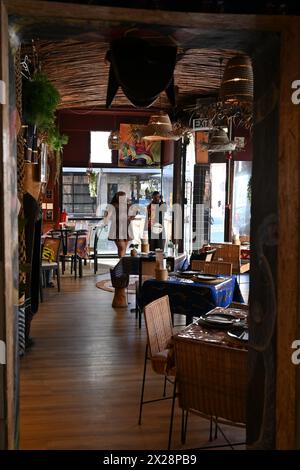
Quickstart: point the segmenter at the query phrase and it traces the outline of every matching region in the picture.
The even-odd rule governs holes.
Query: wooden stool
[[[113,297],[112,307],[117,308],[121,308],[126,307],[128,306],[126,292],[126,288],[115,287],[114,298]]]

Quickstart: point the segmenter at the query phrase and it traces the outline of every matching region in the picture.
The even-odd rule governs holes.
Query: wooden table
[[[139,275],[139,283],[142,284],[141,279],[141,265],[142,261],[151,262],[155,262],[155,256],[138,255],[136,256],[128,256],[122,257],[115,267],[111,271],[111,279],[112,285],[115,289],[112,305],[115,308],[127,307],[127,302],[126,289],[128,285],[130,275]],[[172,271],[174,270],[187,269],[187,259],[185,254],[179,254],[177,257],[171,257],[165,256],[167,263]]]

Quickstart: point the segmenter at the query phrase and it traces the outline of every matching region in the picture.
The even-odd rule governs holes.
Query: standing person
[[[154,191],[152,195],[152,199],[150,203],[147,207],[148,231],[148,236],[150,248],[150,251],[155,251],[156,248],[164,249],[165,240],[164,221],[164,215],[166,211],[166,205],[163,201],[161,195],[159,191]]]
[[[127,247],[129,240],[133,240],[133,235],[132,228],[130,224],[131,220],[133,220],[135,216],[129,215],[128,210],[128,201],[125,192],[119,190],[113,197],[109,206],[106,211],[103,223],[107,225],[109,220],[111,220],[111,225],[109,230],[108,239],[114,241],[117,247],[119,257],[125,256]]]

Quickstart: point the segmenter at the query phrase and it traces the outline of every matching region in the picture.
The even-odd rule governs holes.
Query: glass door
[[[234,178],[233,191],[232,233],[237,236],[246,238],[250,236],[250,216],[251,194],[251,185],[252,161],[234,161]]]
[[[210,242],[224,242],[225,213],[226,195],[226,163],[214,163],[210,165],[211,179],[211,208],[209,220],[210,228]]]

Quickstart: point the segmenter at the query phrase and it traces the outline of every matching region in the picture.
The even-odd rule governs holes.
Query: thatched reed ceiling
[[[43,69],[60,92],[61,98],[60,108],[85,107],[105,108],[109,63],[105,63],[105,56],[110,43],[102,42],[83,42],[71,40],[60,42],[48,42],[42,41],[37,44],[38,55]],[[237,50],[207,49],[189,49],[184,52],[179,50],[177,63],[174,74],[177,93],[177,103],[179,107],[196,102],[196,98],[208,94],[217,94],[220,82],[220,77],[229,58],[237,54]],[[134,108],[120,88],[112,104],[112,108]],[[162,107],[169,107],[168,100],[163,92],[161,102],[156,104]],[[224,59],[220,70],[220,58]]]

